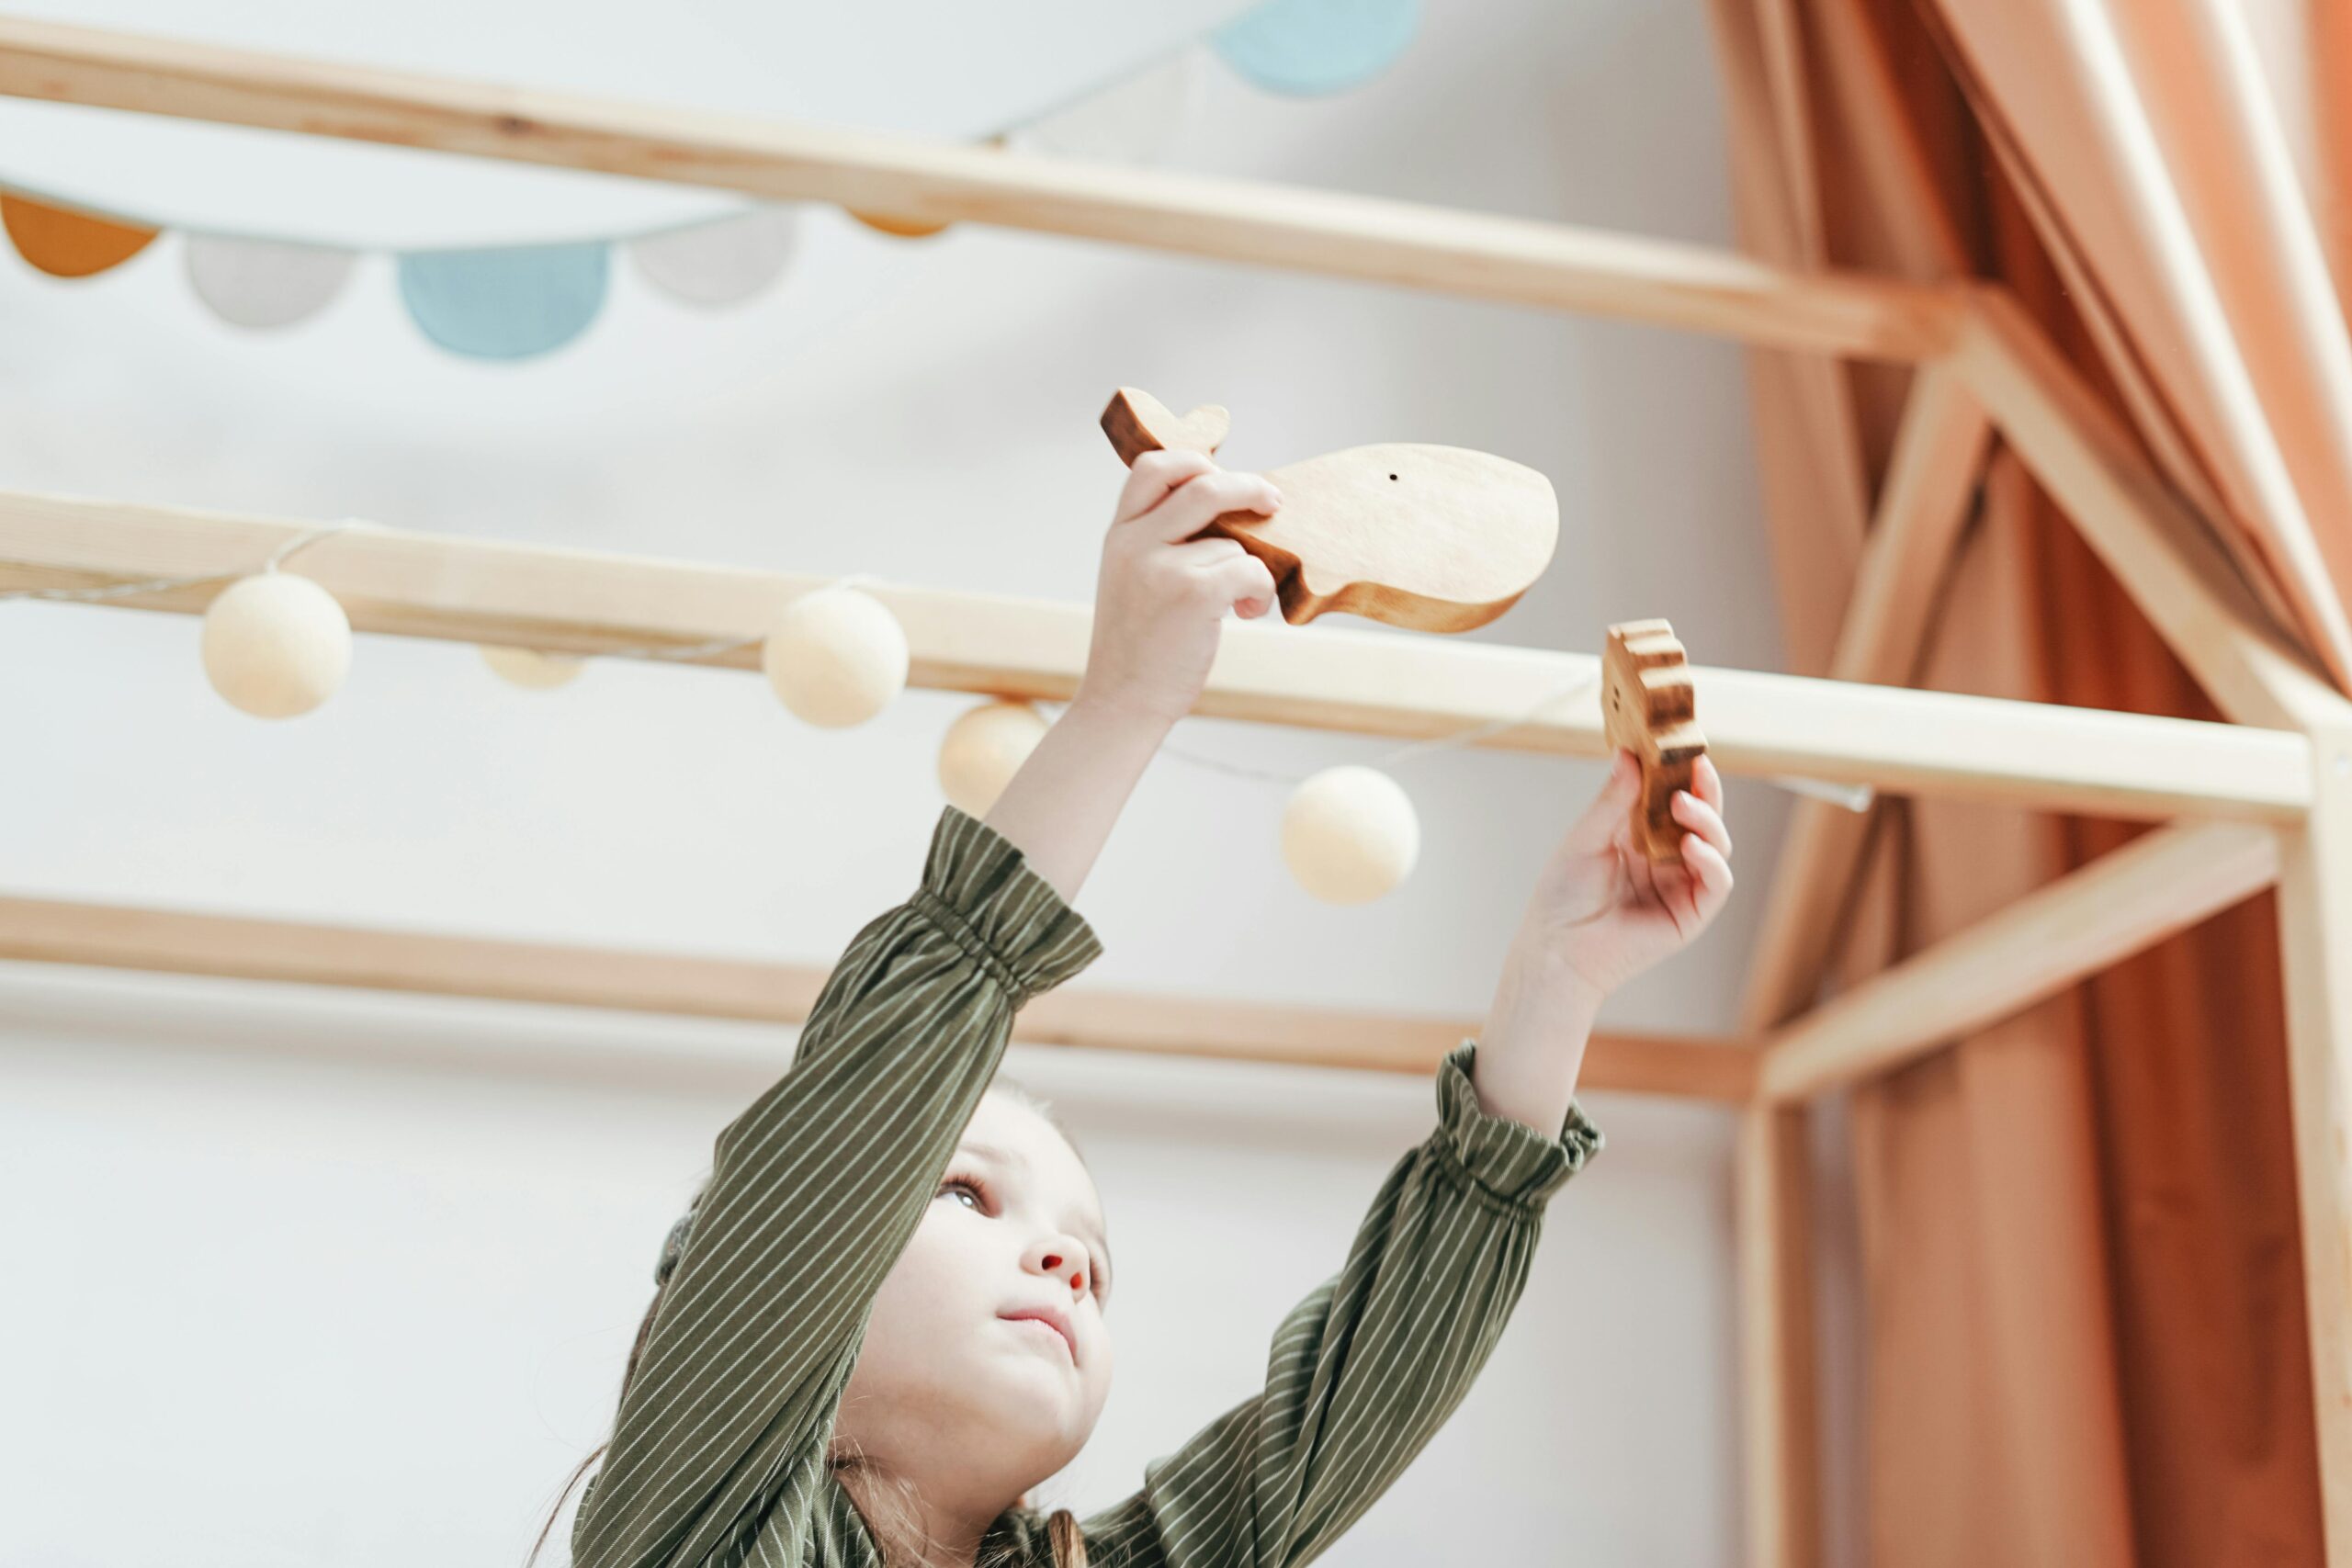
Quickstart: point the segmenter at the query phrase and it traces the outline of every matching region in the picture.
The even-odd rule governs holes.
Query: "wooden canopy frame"
[[[1370,198],[483,85],[0,19],[0,93],[728,188],[773,200],[818,200],[909,223],[978,222],[1720,334],[1764,346],[1916,364],[1917,374],[1827,681],[1701,669],[1699,706],[1723,766],[2162,823],[2120,850],[1819,1005],[1838,906],[1860,863],[1865,824],[1818,802],[1799,802],[1772,886],[1736,1040],[1596,1039],[1587,1082],[1736,1106],[1747,1540],[1750,1568],[1804,1568],[1820,1555],[1804,1137],[1806,1103],[1995,1022],[2267,887],[2276,887],[2327,1562],[2352,1568],[2352,963],[2330,961],[2352,941],[2352,707],[2279,633],[2199,518],[2150,466],[2134,438],[2012,299],[1996,288],[1787,271],[1698,247]],[[1996,432],[2060,505],[2231,722],[2211,724],[1905,690],[1922,651],[1927,605],[1961,531],[1987,442]],[[0,901],[0,956],[786,1021],[803,1018],[820,976],[802,969],[12,899]],[[758,635],[778,604],[816,580],[365,529],[321,541],[302,559],[364,630],[588,653]],[[1198,712],[1238,719],[1404,737],[1444,734],[1527,712],[1593,661],[1561,653],[1326,630],[1232,626]],[[1018,1032],[1046,1042],[1419,1071],[1471,1027],[1467,1022],[1119,997],[1079,989],[1035,1002]],[[247,570],[303,529],[288,523],[0,492],[0,587],[89,586]],[[916,685],[1054,698],[1073,689],[1086,649],[1086,608],[917,588],[880,588],[911,640]],[[1592,756],[1603,749],[1596,698],[1589,691],[1557,717],[1516,725],[1481,744]],[[141,608],[200,614],[219,582],[116,601]],[[748,650],[699,661],[749,668]]]

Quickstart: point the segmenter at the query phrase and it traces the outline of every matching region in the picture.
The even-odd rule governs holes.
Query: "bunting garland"
[[[786,272],[797,248],[798,209],[769,205],[677,229],[563,243],[392,253],[398,294],[423,336],[460,357],[511,362],[548,355],[578,338],[594,321],[610,292],[614,247],[624,250],[636,276],[668,299],[701,310],[737,305],[756,296]],[[1181,129],[1195,89],[1199,58],[1210,51],[1253,85],[1287,94],[1325,94],[1360,84],[1394,61],[1409,40],[1418,19],[1418,0],[1268,0],[1213,34],[1206,50],[1186,49],[1120,82],[987,140],[989,144],[1069,158],[1141,164],[1160,157]],[[263,237],[187,231],[180,233],[184,274],[193,295],[222,321],[254,333],[285,330],[320,315],[344,292],[361,253]],[[0,189],[0,224],[26,264],[56,278],[87,279],[124,265],[147,249],[163,231],[129,214],[95,211],[58,193]],[[867,229],[900,241],[932,238],[953,224],[852,210],[847,214]]]
[[[0,193],[0,221],[23,259],[38,270],[61,278],[84,278],[113,268],[144,249],[161,231],[155,228],[132,225],[8,193]]]
[[[1356,86],[1386,68],[1408,44],[1418,24],[1419,0],[1269,0],[1217,31],[1212,44],[1222,62],[1254,84],[1269,91],[1296,96],[1320,96]]]
[[[400,293],[416,324],[431,341],[458,355],[492,360],[524,359],[548,353],[577,337],[596,317],[605,299],[610,269],[607,244],[593,243],[407,254],[398,259]]]
[[[323,310],[340,291],[357,261],[353,253],[317,246],[190,233],[183,245],[183,263],[191,289],[221,321],[255,332],[290,326]]]
[[[682,303],[716,309],[748,299],[781,276],[797,246],[798,214],[788,209],[766,208],[715,222],[644,236],[628,243],[628,251],[639,275],[662,293]]]

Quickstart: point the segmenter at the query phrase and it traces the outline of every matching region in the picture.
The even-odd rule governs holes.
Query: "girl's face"
[[[860,1354],[842,1403],[837,1432],[873,1461],[929,1492],[997,1498],[983,1507],[1002,1506],[1070,1462],[1091,1432],[1108,1393],[1114,1356],[1104,1314],[1112,1281],[1099,1198],[1091,1177],[1065,1137],[1038,1113],[1002,1094],[983,1098],[913,1235],[876,1294]]]

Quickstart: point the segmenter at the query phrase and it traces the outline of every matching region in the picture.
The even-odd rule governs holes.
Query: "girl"
[[[1380,1188],[1340,1274],[1300,1303],[1274,1335],[1264,1388],[1148,1470],[1141,1491],[1083,1523],[1027,1509],[1025,1493],[1071,1461],[1092,1429],[1110,1384],[1112,1263],[1094,1184],[1075,1151],[1036,1107],[991,1081],[1018,1007],[1083,969],[1099,950],[1072,900],[1146,764],[1204,686],[1227,609],[1254,619],[1275,602],[1267,569],[1231,541],[1193,539],[1218,513],[1279,507],[1272,486],[1191,453],[1150,452],[1132,467],[1102,552],[1090,660],[1079,694],[983,821],[946,809],[917,892],[855,937],[801,1032],[792,1069],[718,1137],[710,1181],[665,1246],[603,1467],[584,1495],[571,1532],[576,1568],[1216,1568],[1304,1563],[1360,1517],[1458,1405],[1523,1287],[1544,1201],[1601,1144],[1571,1098],[1594,1012],[1608,992],[1698,935],[1732,888],[1718,778],[1707,763],[1674,809],[1686,829],[1680,864],[1653,868],[1624,836],[1639,773],[1626,755],[1542,874],[1481,1035],[1445,1059],[1437,1082],[1438,1126]]]

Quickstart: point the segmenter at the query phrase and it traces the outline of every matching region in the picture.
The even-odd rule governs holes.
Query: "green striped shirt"
[[[718,1136],[710,1181],[618,1414],[610,1448],[575,1517],[571,1545],[578,1568],[880,1568],[872,1537],[827,1464],[828,1443],[874,1295],[915,1228],[1002,1054],[1017,1008],[1083,969],[1101,951],[1093,932],[1002,835],[951,807],[935,831],[919,891],[854,938],[801,1032],[792,1068]],[[1465,1042],[1442,1063],[1437,1084],[1438,1126],[1395,1167],[1377,1192],[1340,1274],[1293,1309],[1273,1337],[1264,1387],[1148,1470],[1140,1491],[1082,1525],[1094,1568],[1271,1568],[1311,1560],[1366,1510],[1455,1408],[1490,1351],[1523,1287],[1544,1201],[1601,1145],[1598,1130],[1573,1106],[1557,1139],[1479,1110],[1469,1076],[1476,1045]],[[1035,1568],[1050,1563],[1042,1517],[1016,1508],[1000,1519],[984,1548]]]

